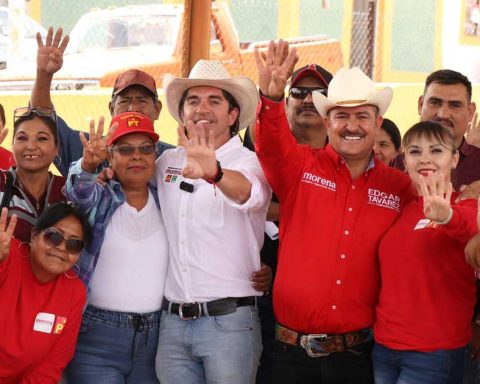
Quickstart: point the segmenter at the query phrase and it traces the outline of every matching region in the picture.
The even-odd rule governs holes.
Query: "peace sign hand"
[[[17,215],[13,214],[7,226],[8,208],[2,208],[0,215],[0,262],[6,259],[10,252],[10,247],[11,241],[17,221]]]
[[[104,117],[100,117],[97,130],[95,132],[95,121],[91,119],[89,127],[89,137],[87,141],[84,133],[80,131],[80,137],[83,147],[82,169],[87,172],[94,173],[98,167],[107,157],[107,141],[114,133],[119,123],[116,123],[111,126],[107,135],[103,138],[104,126]]]
[[[62,40],[63,29],[59,27],[53,37],[53,27],[49,27],[44,45],[41,34],[37,31],[36,37],[38,49],[37,50],[37,71],[47,73],[52,75],[59,70],[60,70],[63,64],[63,55],[69,41],[69,36],[65,35]]]

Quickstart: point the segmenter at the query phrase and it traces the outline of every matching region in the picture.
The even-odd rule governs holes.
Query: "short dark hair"
[[[125,91],[128,89],[132,89],[130,88],[135,87],[138,89],[142,89],[145,90],[145,94],[148,94],[152,99],[154,104],[158,101],[159,101],[158,95],[154,94],[146,88],[143,86],[137,84],[133,84],[124,89],[120,92],[116,94],[112,94],[111,101],[112,105],[115,105],[115,102],[118,97],[119,96]]]
[[[431,120],[422,121],[415,124],[406,132],[403,138],[402,143],[404,150],[409,144],[415,140],[423,137],[427,139],[432,139],[437,140],[441,143],[446,147],[451,149],[453,154],[455,154],[457,150],[455,144],[451,131],[439,123]]]
[[[73,216],[80,221],[83,231],[84,240],[86,244],[90,243],[92,239],[92,232],[91,227],[86,217],[80,212],[78,208],[68,203],[62,202],[60,203],[56,203],[47,207],[39,217],[33,228],[33,231],[38,234],[44,230],[51,227],[66,217]]]
[[[397,151],[400,149],[401,143],[401,135],[399,130],[397,126],[392,120],[385,118],[384,117],[381,127],[389,136],[394,146]]]
[[[19,126],[24,122],[36,118],[40,119],[49,129],[51,132],[54,138],[55,145],[58,146],[58,133],[57,124],[55,120],[50,117],[44,116],[40,116],[34,113],[30,113],[29,115],[23,116],[18,118],[14,123],[13,140],[17,131]]]
[[[460,73],[456,71],[448,69],[442,69],[431,73],[427,78],[425,83],[424,94],[428,87],[433,83],[437,83],[445,85],[451,85],[460,84],[464,85],[467,91],[468,99],[470,103],[472,96],[472,85],[470,81],[467,77]]]
[[[0,119],[2,122],[5,127],[6,122],[6,118],[4,108],[2,104],[0,104]]]
[[[230,136],[232,137],[238,134],[240,128],[239,124],[240,111],[240,107],[238,103],[234,97],[228,92],[222,89],[221,90],[224,97],[229,104],[229,113],[234,109],[238,109],[239,113],[234,123],[230,127]],[[183,107],[187,97],[189,89],[185,89],[179,102],[178,112],[180,117],[181,116],[183,120]]]

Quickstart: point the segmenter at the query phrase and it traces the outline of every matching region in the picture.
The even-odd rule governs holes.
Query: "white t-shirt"
[[[126,202],[117,208],[107,226],[104,240],[97,265],[91,281],[91,294],[89,303],[100,308],[115,311],[145,313],[161,309],[164,290],[165,278],[168,266],[168,244],[165,229],[161,215],[153,197],[149,191],[148,201],[144,208],[139,211]]]

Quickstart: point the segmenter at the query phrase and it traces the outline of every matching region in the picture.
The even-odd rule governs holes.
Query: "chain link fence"
[[[441,29],[457,15],[443,14],[444,5],[463,7],[469,0],[261,0],[226,0],[212,2],[210,57],[221,61],[232,75],[243,74],[257,80],[253,51],[254,47],[264,48],[270,39],[286,38],[297,48],[300,58],[299,65],[318,63],[333,73],[343,66],[358,66],[376,81],[386,83],[417,83],[414,100],[418,97],[418,90],[428,73],[443,66],[445,32]],[[36,31],[45,36],[47,26],[62,27],[72,37],[65,56],[64,67],[55,77],[55,100],[74,121],[71,125],[85,128],[87,118],[108,115],[107,106],[111,88],[117,75],[127,68],[136,67],[152,74],[160,87],[163,74],[168,72],[180,75],[183,50],[183,1],[125,0],[85,0],[78,2],[68,2],[57,0],[0,0],[0,69],[0,88],[8,83],[15,96],[28,94],[35,72]],[[12,93],[1,93],[1,102],[13,108],[19,99],[10,99]],[[472,34],[474,18],[470,9],[464,29]],[[168,114],[162,113],[161,124],[174,125]],[[166,139],[175,142],[174,133]],[[458,15],[466,13],[462,7]]]

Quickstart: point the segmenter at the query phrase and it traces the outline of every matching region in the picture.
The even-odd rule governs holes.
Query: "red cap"
[[[154,78],[145,72],[135,69],[131,69],[125,72],[124,72],[117,77],[113,90],[113,96],[118,94],[127,88],[133,85],[138,85],[143,87],[150,91],[153,95],[158,96],[157,92],[156,85]]]
[[[329,84],[333,77],[331,73],[322,67],[316,64],[309,64],[300,68],[293,73],[291,77],[290,87],[294,87],[296,82],[305,77],[310,76],[315,77],[320,80],[327,90]]]
[[[118,123],[118,126],[114,133],[106,143],[110,146],[117,140],[121,137],[133,133],[141,133],[145,134],[150,137],[155,144],[158,141],[159,135],[155,133],[154,128],[153,121],[146,116],[139,113],[133,112],[126,112],[121,114],[114,116],[111,122],[110,127],[115,123]]]

